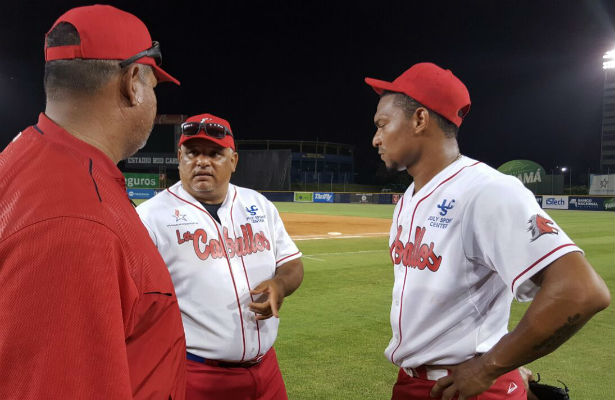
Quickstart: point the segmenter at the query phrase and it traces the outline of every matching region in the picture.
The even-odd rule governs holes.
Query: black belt
[[[249,368],[253,366],[258,365],[261,361],[261,359],[252,360],[240,362],[235,362],[215,360],[207,359],[191,353],[187,351],[187,359],[193,361],[201,363],[207,365],[216,367],[227,368]]]

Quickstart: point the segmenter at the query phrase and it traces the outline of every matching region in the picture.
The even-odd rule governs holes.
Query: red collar
[[[77,138],[58,125],[43,113],[40,113],[38,122],[36,126],[43,134],[45,139],[69,148],[75,152],[86,158],[91,159],[93,163],[99,171],[123,182],[124,178],[120,170],[106,154],[97,148]]]

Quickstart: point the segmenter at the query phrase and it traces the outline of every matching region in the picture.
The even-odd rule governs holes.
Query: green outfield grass
[[[389,399],[397,371],[382,354],[390,338],[389,316],[393,275],[387,250],[387,238],[360,239],[333,239],[296,242],[304,254],[305,276],[302,287],[285,301],[281,314],[281,324],[276,347],[290,400],[308,399]],[[531,370],[541,373],[544,382],[557,384],[558,378],[571,388],[571,398],[577,400],[599,400],[615,398],[615,313],[613,305],[597,316],[579,333],[554,353],[530,365]],[[551,215],[560,225],[586,252],[588,259],[606,281],[615,299],[615,213],[570,211],[551,211]],[[393,205],[325,204],[275,203],[281,212],[294,212],[391,218]],[[515,325],[528,305],[514,302],[512,309],[511,326]]]
[[[310,214],[330,215],[351,216],[371,217],[391,219],[394,211],[394,205],[370,204],[336,203],[310,203],[288,202],[276,202],[275,204],[279,212],[286,212]]]

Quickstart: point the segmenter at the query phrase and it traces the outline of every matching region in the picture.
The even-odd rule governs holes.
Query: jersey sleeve
[[[125,326],[137,296],[131,282],[122,282],[118,272],[122,268],[123,252],[117,236],[100,224],[81,219],[63,217],[40,222],[22,229],[0,242],[0,359],[0,398],[20,400],[39,399],[133,399],[125,340]]]
[[[154,243],[156,247],[159,247],[158,239],[154,229],[152,228],[150,220],[150,214],[148,209],[144,207],[144,203],[138,206],[134,209],[136,210],[140,218],[142,223],[146,229],[150,237]]]
[[[466,257],[471,260],[496,271],[518,301],[530,301],[539,289],[529,278],[563,255],[573,251],[581,251],[547,213],[541,209],[532,193],[516,178],[507,176],[492,180],[479,189],[473,200],[469,202],[463,217],[462,228],[462,238]]]
[[[269,202],[270,214],[272,219],[273,233],[272,237],[274,242],[273,244],[276,263],[276,268],[294,259],[300,258],[302,254],[288,234],[285,228],[282,220],[277,209],[273,204]]]

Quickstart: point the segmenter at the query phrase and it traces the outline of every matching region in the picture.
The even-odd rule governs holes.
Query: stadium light
[[[572,168],[564,167],[562,167],[561,170],[562,173],[569,171],[569,195],[573,194],[572,193]]]
[[[603,69],[615,69],[615,49],[612,49],[604,54],[603,59],[606,61],[603,61]]]

